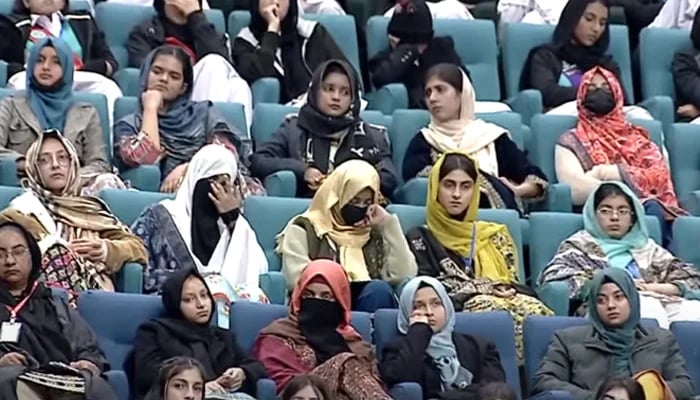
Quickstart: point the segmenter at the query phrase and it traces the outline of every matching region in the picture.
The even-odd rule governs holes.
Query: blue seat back
[[[164,313],[160,296],[152,296],[101,291],[82,292],[78,298],[78,310],[97,336],[99,345],[113,369],[122,370],[126,358],[133,347],[138,327],[143,323],[153,318],[161,317]]]
[[[516,23],[514,24],[505,24],[503,29],[502,46],[502,56],[507,97],[514,97],[520,90],[520,82],[523,69],[531,50],[538,46],[550,43],[555,26]],[[622,84],[629,102],[633,102],[633,90],[630,53],[627,27],[622,25],[610,25],[610,44],[608,52],[618,64],[622,75]]]
[[[530,214],[530,234],[529,261],[530,271],[533,281],[536,282],[541,272],[548,264],[556,253],[559,246],[564,240],[576,232],[583,229],[583,218],[581,214],[550,212],[538,212]],[[661,243],[661,230],[659,222],[657,218],[653,216],[646,216],[646,222],[648,226],[651,238],[657,243]]]
[[[476,95],[478,100],[499,101],[501,97],[498,67],[498,50],[495,27],[493,21],[487,20],[438,19],[433,21],[435,36],[449,36],[454,40],[455,49],[463,64],[469,71]],[[373,16],[368,20],[366,28],[368,60],[389,47],[387,29],[390,19],[382,16]]]
[[[280,271],[282,266],[280,257],[275,252],[277,235],[284,229],[293,217],[302,213],[310,206],[310,199],[252,196],[245,199],[244,206],[244,214],[251,227],[255,231],[258,241],[266,256],[268,263],[268,267],[270,271]]]
[[[231,304],[230,321],[230,331],[235,334],[238,344],[247,351],[251,351],[260,331],[266,327],[275,320],[286,317],[288,313],[288,307],[283,305],[246,302],[236,302]],[[371,328],[371,314],[363,312],[352,312],[351,324],[367,343],[372,343]]]
[[[700,322],[692,321],[679,321],[671,323],[670,328],[680,348],[681,353],[686,362],[686,366],[695,388],[700,388],[700,357],[697,356],[700,354],[700,343],[697,339],[700,334]]]
[[[144,210],[151,205],[166,199],[173,199],[174,195],[166,193],[111,189],[104,189],[98,194],[102,198],[117,218],[127,226],[131,226]]]
[[[507,383],[516,393],[520,393],[520,381],[515,346],[514,327],[512,317],[506,312],[474,312],[472,313],[456,313],[456,319],[455,332],[477,336],[494,343],[499,353],[501,364],[506,374]],[[398,309],[380,309],[374,313],[374,340],[377,355],[381,358],[385,346],[400,335],[397,325]]]
[[[643,98],[646,99],[655,96],[668,96],[675,100],[675,89],[671,65],[676,52],[692,47],[688,31],[677,29],[646,28],[641,31],[640,38],[640,48],[641,86]]]
[[[23,193],[23,189],[21,187],[9,186],[0,186],[0,210],[7,208],[12,200],[16,197]]]
[[[685,201],[692,192],[700,189],[700,147],[697,143],[697,139],[700,132],[700,126],[695,124],[677,123],[672,125],[670,132],[667,132],[665,144],[666,144],[670,160],[670,169],[675,190],[678,197],[681,201]]]
[[[672,226],[674,242],[676,249],[676,255],[679,259],[692,264],[700,269],[700,247],[697,240],[700,235],[700,217],[684,216],[676,219]]]

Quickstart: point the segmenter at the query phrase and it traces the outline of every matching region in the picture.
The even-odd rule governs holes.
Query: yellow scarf
[[[313,197],[310,207],[302,216],[308,219],[314,227],[316,235],[321,238],[327,235],[338,248],[339,262],[345,269],[351,281],[367,281],[371,279],[365,262],[363,249],[369,240],[371,228],[358,228],[350,226],[345,226],[340,215],[340,209],[346,205],[359,193],[366,188],[373,191],[373,204],[378,204],[380,193],[380,179],[375,167],[365,161],[357,160],[350,160],[337,167],[326,179]]]
[[[472,195],[465,218],[461,220],[451,217],[443,206],[438,200],[440,185],[440,171],[447,156],[453,154],[465,156],[473,162],[476,170],[478,171],[478,163],[464,152],[456,151],[448,151],[439,158],[431,170],[429,177],[426,216],[428,229],[436,238],[441,245],[457,253],[464,258],[469,257],[473,239],[472,234],[473,230],[476,235],[473,264],[476,277],[486,278],[499,282],[507,283],[511,281],[508,264],[503,255],[492,242],[492,236],[499,234],[508,234],[506,226],[500,224],[480,221],[476,221],[480,198],[479,181],[484,178],[478,177],[473,189]]]

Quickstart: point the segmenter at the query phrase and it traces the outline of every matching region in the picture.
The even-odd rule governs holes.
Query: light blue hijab
[[[456,321],[454,306],[443,285],[435,278],[424,276],[412,278],[404,287],[399,300],[398,329],[404,335],[408,333],[410,316],[413,311],[413,306],[416,293],[421,287],[429,286],[433,288],[439,297],[445,309],[445,325],[440,332],[434,333],[426,351],[440,371],[443,388],[458,388],[463,389],[470,385],[473,379],[473,374],[461,366],[452,337]],[[414,368],[417,366],[407,366],[407,368]]]
[[[649,239],[650,235],[646,224],[644,207],[631,189],[623,183],[619,182],[604,182],[597,187],[589,196],[584,206],[583,213],[584,229],[594,237],[605,253],[611,267],[625,269],[633,260],[631,250],[644,248]],[[610,186],[616,186],[631,200],[635,221],[629,232],[620,239],[613,239],[604,232],[597,220],[594,202],[595,196],[598,191],[602,190]]]
[[[63,133],[65,127],[68,111],[74,105],[73,90],[73,80],[74,68],[73,53],[67,43],[60,39],[48,37],[40,40],[30,48],[27,62],[26,73],[26,96],[30,106],[42,129],[46,130],[55,129]],[[53,87],[44,87],[39,85],[34,76],[34,70],[39,58],[41,50],[48,46],[54,48],[56,52],[63,71],[63,77]]]

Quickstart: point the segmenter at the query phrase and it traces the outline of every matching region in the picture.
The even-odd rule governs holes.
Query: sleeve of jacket
[[[8,149],[9,141],[9,135],[13,112],[13,108],[10,97],[6,97],[5,99],[0,100],[0,157],[7,156],[20,156],[20,154],[12,150]]]
[[[99,346],[96,335],[78,312],[73,309],[61,298],[62,307],[66,309],[68,314],[69,326],[66,332],[70,343],[73,348],[76,359],[72,361],[84,360],[89,361],[96,365],[103,372],[110,368],[102,351]]]
[[[233,350],[235,362],[235,367],[241,368],[245,373],[246,378],[241,390],[253,396],[256,394],[258,380],[266,377],[266,373],[263,364],[253,357],[239,346],[234,335],[227,330],[221,332],[227,337],[226,339],[232,341]]]
[[[369,60],[369,64],[370,76],[374,87],[379,88],[387,84],[394,83],[401,83],[406,72],[411,69],[414,62],[421,55],[415,45],[401,44],[394,49],[389,48],[379,53]]]
[[[149,30],[154,29],[151,21],[149,20],[133,29],[129,34],[126,46],[128,55],[128,67],[136,68],[140,68],[147,56],[158,44],[153,42],[151,33],[149,35]]]
[[[423,362],[426,350],[431,339],[433,332],[429,325],[422,323],[417,323],[410,326],[406,335],[402,335],[396,338],[384,348],[381,362],[379,367],[382,379],[386,385],[390,387],[405,382],[414,382],[419,384],[423,384]]]
[[[198,60],[210,54],[218,54],[230,61],[229,53],[227,45],[227,38],[224,34],[217,32],[213,24],[209,22],[204,12],[200,10],[189,15],[187,22],[193,37],[195,38],[194,42],[195,50]]]
[[[262,336],[257,339],[253,349],[253,355],[261,362],[270,378],[275,382],[278,392],[282,390],[292,378],[298,375],[304,374],[310,371],[301,362],[294,351],[283,343],[282,339],[272,336]]]
[[[150,322],[142,325],[138,328],[134,342],[133,355],[133,370],[134,376],[130,377],[133,383],[133,391],[137,398],[146,394],[149,390],[158,373],[160,366],[168,357],[161,350],[157,335]]]
[[[380,153],[380,161],[375,166],[380,176],[380,189],[384,196],[392,196],[394,191],[398,185],[398,172],[392,158],[390,144],[386,135],[386,130],[383,129],[378,131],[373,132],[374,139],[378,146]]]
[[[92,44],[91,50],[92,58],[89,60],[85,60],[85,64],[83,70],[98,73],[102,75],[109,76],[113,75],[120,67],[106,42],[104,34],[97,25],[94,19],[90,17],[91,30],[92,36],[91,40]],[[110,74],[107,74],[107,62],[111,68]]]
[[[560,332],[556,332],[554,335],[543,360],[534,378],[533,390],[533,394],[554,390],[561,390],[570,392],[576,399],[588,399],[593,397],[593,393],[589,391],[582,389],[570,383],[571,379],[570,363],[568,351]]]
[[[288,290],[291,292],[294,288],[299,278],[301,272],[310,261],[307,234],[306,230],[300,226],[292,224],[286,230],[282,241],[280,245],[280,250],[282,261],[282,272],[285,278]]]
[[[506,382],[505,372],[501,362],[499,353],[494,343],[490,341],[486,341],[485,350],[481,372],[480,383],[501,382]]]
[[[660,348],[667,349],[667,355],[663,365],[661,373],[664,379],[668,384],[671,390],[677,399],[688,399],[693,398],[695,392],[693,386],[685,361],[680,351],[678,344],[672,334],[668,331],[658,329],[663,336],[661,342]]]
[[[260,78],[267,77],[279,78],[278,73],[274,67],[275,55],[279,45],[279,35],[271,32],[264,32],[260,45],[256,47],[245,40],[241,38],[235,38],[233,45],[233,51],[235,64],[237,70],[245,80],[251,84]]]
[[[97,174],[110,172],[110,165],[107,160],[106,145],[103,139],[104,138],[98,114],[96,109],[90,105],[83,105],[91,109],[90,116],[86,129],[83,133],[83,158],[81,161],[81,175],[85,176],[89,175],[92,177]]]
[[[385,260],[384,265],[381,271],[382,279],[393,285],[400,284],[404,279],[415,277],[418,269],[415,258],[408,245],[398,218],[396,215],[391,214],[382,224],[377,227],[384,241]]]
[[[418,131],[410,142],[406,150],[402,167],[402,173],[404,181],[406,181],[419,176],[427,176],[431,169],[433,164],[431,156],[431,148],[420,131]]]
[[[675,54],[672,63],[672,71],[675,88],[679,102],[688,103],[700,108],[700,72],[694,55],[684,52]]]
[[[298,180],[303,178],[306,167],[303,161],[292,157],[293,152],[289,149],[290,144],[288,140],[289,136],[295,134],[298,129],[294,124],[294,120],[286,120],[280,127],[270,140],[261,144],[255,152],[251,156],[251,171],[254,176],[263,179],[269,175],[282,170],[289,170],[293,171]]]
[[[23,70],[24,70],[25,47],[19,31],[11,21],[5,16],[0,15],[0,45],[0,60],[5,61],[8,65],[8,78],[14,74]]]
[[[132,262],[140,264],[144,266],[148,264],[148,255],[142,239],[135,235],[125,230],[119,229],[110,229],[101,233],[100,238],[106,239],[108,252],[105,264],[111,274],[116,274],[122,268],[125,263]]]
[[[529,87],[540,91],[542,95],[544,109],[552,108],[576,99],[577,92],[577,88],[573,87],[564,87],[559,85],[559,78],[553,65],[559,61],[549,49],[541,48],[533,52],[530,58],[530,76],[528,77]]]
[[[328,60],[335,59],[344,61],[350,63],[346,56],[337,44],[332,35],[328,31],[322,24],[318,23],[314,29],[312,36],[321,43],[326,52],[326,56],[325,59]],[[358,74],[360,73],[358,70]]]

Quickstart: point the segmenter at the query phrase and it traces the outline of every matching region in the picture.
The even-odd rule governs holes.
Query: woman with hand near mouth
[[[642,318],[656,318],[662,327],[669,327],[671,322],[687,320],[700,321],[700,274],[694,266],[678,259],[650,238],[645,218],[644,207],[631,189],[621,182],[604,182],[589,197],[583,209],[584,228],[561,243],[556,254],[538,278],[538,286],[555,281],[566,281],[569,289],[569,298],[573,305],[571,313],[585,314],[585,309],[576,309],[583,303],[587,286],[597,271],[610,267],[627,271],[634,280],[640,294]]]
[[[384,349],[380,368],[384,382],[390,387],[399,383],[414,382],[421,386],[424,399],[446,398],[451,399],[476,398],[483,385],[490,383],[502,382],[505,386],[505,376],[495,344],[484,339],[454,332],[456,317],[452,301],[443,285],[435,278],[419,276],[411,280],[404,287],[399,300],[398,328],[402,335],[387,345]]]
[[[407,234],[408,242],[419,267],[417,276],[429,276],[441,279],[457,311],[505,311],[511,313],[515,322],[517,355],[522,358],[522,322],[527,315],[551,315],[552,311],[536,298],[534,292],[527,286],[520,284],[519,271],[520,256],[510,234],[504,225],[476,220],[480,201],[478,165],[464,153],[448,152],[438,159],[429,176],[426,216],[427,226],[414,227]]]
[[[39,243],[43,258],[43,278],[48,286],[56,286],[68,291],[70,301],[73,306],[78,292],[95,289],[114,291],[113,277],[125,263],[134,262],[145,265],[147,261],[146,250],[141,240],[135,236],[112,213],[99,198],[80,195],[80,164],[76,152],[71,143],[56,131],[43,133],[27,152],[26,170],[27,176],[22,182],[26,190],[23,194],[12,200],[9,206],[0,213],[0,221],[13,221],[25,227]]]
[[[340,60],[331,60],[321,65],[315,72],[307,93],[307,102],[300,110],[297,116],[288,117],[272,138],[267,142],[258,145],[257,151],[251,156],[251,171],[257,178],[264,179],[269,175],[282,170],[291,170],[297,176],[297,197],[311,197],[316,191],[325,177],[345,161],[353,159],[362,159],[375,166],[380,175],[381,183],[381,191],[384,196],[391,196],[397,185],[397,173],[393,162],[385,128],[365,123],[360,116],[360,106],[361,84],[355,70],[347,63]]]
[[[643,307],[633,279],[625,269],[613,267],[598,271],[590,283],[587,293],[587,308],[591,324],[563,329],[555,332],[546,354],[534,378],[533,395],[552,390],[569,392],[576,399],[592,399],[600,385],[613,375],[633,377],[642,385],[647,399],[662,400],[694,398],[693,385],[678,345],[671,332],[661,328],[649,328],[641,324],[640,311]]]
[[[161,365],[170,358],[182,356],[194,358],[203,366],[206,398],[210,395],[217,395],[216,399],[239,400],[254,400],[258,380],[266,375],[262,365],[243,351],[236,343],[236,339],[230,331],[209,325],[216,313],[214,298],[204,279],[195,269],[185,268],[172,274],[163,286],[162,299],[166,317],[154,319],[141,325],[137,331],[134,348],[126,362],[131,386],[137,400],[143,399],[148,392],[159,372]]]

